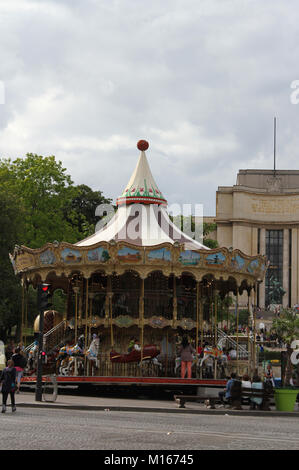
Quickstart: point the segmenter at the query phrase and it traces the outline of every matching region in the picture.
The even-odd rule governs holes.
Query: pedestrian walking
[[[192,372],[192,368],[193,356],[196,352],[189,342],[187,337],[185,335],[182,340],[181,347],[180,346],[181,367],[181,378],[185,378],[186,370],[186,366],[187,368],[187,377],[191,379]]]
[[[14,362],[10,359],[7,363],[7,367],[2,371],[0,378],[0,382],[2,386],[2,413],[6,413],[6,407],[8,395],[10,394],[12,410],[12,412],[16,412],[15,400],[16,378],[16,370],[14,366]]]
[[[12,355],[11,359],[13,360],[16,371],[17,392],[19,394],[20,390],[21,379],[23,375],[24,369],[25,368],[27,364],[27,360],[25,356],[21,353],[21,348],[17,347],[14,354]]]

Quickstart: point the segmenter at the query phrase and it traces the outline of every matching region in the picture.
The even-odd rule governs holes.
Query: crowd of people
[[[244,374],[241,378],[237,377],[237,373],[232,373],[228,381],[227,382],[225,390],[219,392],[219,398],[222,404],[231,406],[234,393],[234,387],[237,385],[239,388],[240,393],[242,389],[259,389],[261,390],[265,387],[272,389],[276,386],[275,385],[274,376],[272,368],[270,364],[269,364],[264,372],[264,376],[262,377],[256,372],[251,379],[248,374]],[[249,401],[250,409],[254,409],[259,408],[262,404],[263,398],[255,396],[256,397],[250,397],[248,401]]]

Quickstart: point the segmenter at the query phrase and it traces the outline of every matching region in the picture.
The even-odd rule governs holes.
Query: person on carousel
[[[134,349],[138,351],[138,350],[140,351],[141,349],[140,344],[136,337],[131,337],[129,342],[128,349],[128,353],[132,352]]]

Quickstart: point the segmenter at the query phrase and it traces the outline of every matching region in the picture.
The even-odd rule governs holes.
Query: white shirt
[[[249,381],[243,381],[242,379],[242,388],[251,388],[251,382]]]

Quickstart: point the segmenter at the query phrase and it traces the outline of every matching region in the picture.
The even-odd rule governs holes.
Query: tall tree
[[[9,252],[13,250],[14,245],[19,242],[24,232],[23,218],[24,212],[19,200],[16,196],[4,190],[0,183],[0,275],[0,339],[5,341],[10,333],[12,328],[17,324],[20,316],[21,306],[21,287],[14,273],[9,257]]]
[[[25,158],[19,158],[13,161],[9,160],[0,160],[0,181],[4,189],[18,197],[24,209],[24,221],[25,227],[23,243],[33,248],[39,247],[47,242],[51,242],[55,240],[74,242],[78,240],[79,233],[69,221],[65,219],[64,209],[70,202],[76,193],[70,176],[66,174],[61,162],[57,162],[54,156],[44,157],[34,154],[27,154]]]
[[[73,196],[68,207],[65,208],[65,217],[77,231],[79,231],[85,238],[95,232],[95,226],[98,221],[98,217],[95,216],[95,212],[97,207],[102,204],[111,204],[112,200],[104,197],[102,191],[95,191],[86,185],[82,184],[74,187]]]

